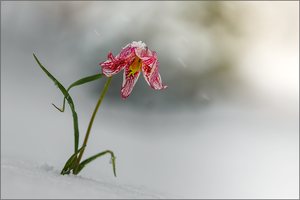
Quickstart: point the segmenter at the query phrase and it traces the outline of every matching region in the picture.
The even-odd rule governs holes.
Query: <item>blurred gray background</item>
[[[71,114],[68,109],[64,114],[58,112],[51,106],[51,102],[58,104],[62,103],[62,94],[38,67],[32,56],[33,51],[47,69],[65,86],[80,78],[101,72],[99,63],[105,61],[109,50],[116,54],[128,43],[141,40],[158,53],[162,81],[170,87],[163,91],[152,90],[141,76],[129,98],[125,101],[120,98],[120,89],[122,81],[122,72],[115,76],[95,121],[86,155],[90,155],[108,148],[114,150],[117,157],[118,178],[114,179],[107,158],[102,158],[86,168],[82,175],[96,179],[143,186],[175,197],[192,198],[298,198],[299,188],[299,15],[299,2],[293,2],[146,2],[94,2],[1,2],[1,156],[50,164],[59,169],[73,149],[73,135]],[[82,140],[92,111],[105,81],[102,79],[71,90],[79,117]]]

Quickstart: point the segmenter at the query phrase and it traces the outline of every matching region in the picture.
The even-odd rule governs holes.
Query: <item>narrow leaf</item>
[[[116,159],[113,152],[109,150],[107,150],[102,152],[101,152],[92,156],[89,158],[81,162],[78,167],[77,173],[79,173],[86,165],[99,157],[100,157],[106,154],[110,154],[111,156],[111,161],[113,169],[114,176],[116,177],[116,172],[115,159]]]
[[[68,87],[67,91],[70,91],[70,89],[76,86],[77,86],[93,81],[98,79],[102,77],[102,74],[98,74],[90,76],[89,76],[78,80],[73,83]],[[64,112],[65,108],[65,99],[64,97],[63,104],[62,108],[60,108],[53,104],[52,105],[61,112]]]
[[[48,71],[46,69],[40,62],[34,53],[33,55],[36,61],[40,67],[46,74],[58,87],[63,94],[67,101],[69,105],[72,112],[73,119],[74,133],[74,153],[76,153],[78,149],[79,135],[78,122],[78,118],[73,101],[71,97],[68,92],[58,80]]]
[[[61,174],[69,174],[71,169],[72,169],[72,166],[75,162],[77,158],[77,154],[81,152],[85,147],[84,145],[83,147],[82,147],[79,149],[73,154],[71,156],[67,161],[61,172]]]
[[[97,74],[95,75],[89,76],[78,80],[73,83],[68,87],[67,91],[68,91],[73,87],[77,86],[93,81],[98,79],[102,77],[102,74]]]
[[[61,108],[57,107],[56,105],[52,103],[52,104],[55,108],[61,112],[64,112],[65,108],[65,99],[64,97],[63,103],[63,107]]]

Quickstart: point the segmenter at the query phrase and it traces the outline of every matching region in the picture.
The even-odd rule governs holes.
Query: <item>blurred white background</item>
[[[121,100],[119,93],[122,80],[122,72],[116,76],[97,116],[85,156],[91,155],[105,149],[112,149],[117,157],[118,178],[113,178],[108,158],[101,158],[86,168],[81,175],[98,180],[140,186],[177,198],[299,198],[299,2],[116,2],[1,2],[1,159],[29,160],[41,163],[48,163],[59,170],[73,150],[73,135],[71,114],[68,109],[64,114],[58,112],[51,106],[51,102],[59,104],[63,98],[59,91],[38,67],[32,56],[33,51],[45,66],[66,86],[79,78],[100,72],[99,63],[105,61],[108,52],[118,53],[123,46],[133,41],[143,40],[151,50],[157,51],[160,63],[160,69],[163,81],[170,87],[164,91],[153,91],[141,77],[127,101]],[[92,111],[105,81],[101,80],[74,89],[71,93],[79,116],[81,139],[83,138]],[[1,179],[1,188],[6,180]],[[7,194],[13,191],[3,190]]]

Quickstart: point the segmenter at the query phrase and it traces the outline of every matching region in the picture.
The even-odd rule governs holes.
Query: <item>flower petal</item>
[[[133,88],[137,81],[139,77],[140,73],[140,71],[138,71],[132,75],[131,73],[130,75],[131,69],[130,71],[129,67],[126,67],[124,71],[123,77],[123,81],[121,91],[121,95],[123,99],[126,99],[131,93],[133,89]]]
[[[157,55],[155,51],[152,51],[147,48],[143,49],[135,49],[135,52],[138,57],[147,65],[148,65],[152,64],[156,59],[157,61]]]
[[[136,48],[129,46],[131,45],[128,45],[126,46],[122,49],[120,53],[117,57],[121,58],[119,59],[131,60],[135,57],[135,53],[134,49]]]
[[[160,77],[159,70],[159,63],[156,59],[152,64],[148,65],[144,63],[143,62],[142,68],[143,74],[145,79],[149,86],[156,90],[159,90],[167,88],[167,86],[162,84],[161,75]]]
[[[111,52],[108,55],[108,60],[102,63],[100,63],[100,65],[102,68],[102,73],[108,77],[109,77],[116,74],[131,63],[135,57],[135,55],[134,48],[133,48],[129,46],[128,47],[124,47],[118,55],[115,58]]]
[[[102,68],[102,73],[108,77],[109,77],[117,73],[123,69],[126,65],[126,64],[125,60],[114,57],[112,53],[110,52],[107,57],[108,57],[108,60],[102,63],[100,63],[100,65]]]

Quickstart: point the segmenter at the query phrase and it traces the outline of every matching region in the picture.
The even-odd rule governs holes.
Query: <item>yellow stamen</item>
[[[128,76],[132,75],[133,76],[139,71],[141,70],[141,66],[142,62],[141,64],[141,59],[137,57],[136,57],[133,62],[129,67],[130,72],[129,72]]]

